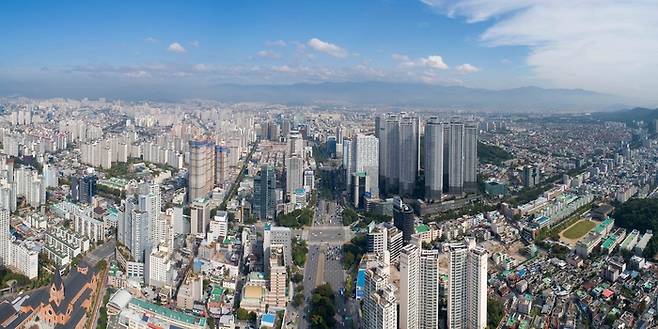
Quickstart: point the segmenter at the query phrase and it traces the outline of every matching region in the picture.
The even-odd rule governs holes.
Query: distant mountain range
[[[286,85],[248,85],[226,84],[217,85],[213,92],[212,98],[231,102],[256,101],[291,104],[341,104],[364,105],[410,106],[440,109],[458,109],[490,111],[549,111],[564,112],[603,111],[624,108],[623,99],[619,97],[580,89],[548,89],[536,87],[525,87],[501,90],[494,90],[453,86],[443,86],[412,83],[370,82],[328,82],[315,84],[305,83]]]
[[[629,122],[637,121],[635,122],[643,121],[645,125],[650,125],[653,121],[658,119],[658,108],[654,109],[645,108],[639,107],[635,107],[637,108],[626,109],[608,112],[597,113],[593,115],[594,118],[606,121],[617,121],[631,123]]]
[[[355,105],[411,107],[441,110],[468,110],[485,111],[554,113],[559,112],[594,112],[614,110],[629,107],[621,97],[579,89],[548,89],[536,87],[524,87],[511,89],[497,90],[451,86],[430,85],[419,83],[371,82],[341,82],[303,83],[280,85],[221,84],[209,85],[192,84],[183,81],[155,82],[132,82],[118,83],[110,81],[97,84],[61,84],[45,82],[34,84],[23,82],[4,82],[0,80],[0,95],[40,98],[62,97],[79,98],[87,97],[92,98],[104,97],[110,99],[166,101],[178,101],[188,99],[212,99],[228,102],[262,102],[294,105],[305,104]]]

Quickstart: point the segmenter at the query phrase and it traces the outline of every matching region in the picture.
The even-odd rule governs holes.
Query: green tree
[[[504,304],[500,301],[494,298],[488,298],[487,303],[487,328],[496,328],[502,319],[505,313]]]

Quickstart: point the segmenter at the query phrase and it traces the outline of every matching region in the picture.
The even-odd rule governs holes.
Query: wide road
[[[355,318],[356,308],[340,293],[344,288],[346,274],[342,266],[342,255],[341,246],[352,238],[352,231],[347,227],[343,227],[339,212],[341,207],[336,203],[331,201],[319,200],[313,226],[306,229],[304,233],[309,249],[304,275],[304,292],[307,308],[310,303],[313,288],[328,282],[336,294],[337,328],[352,328],[346,321],[346,317]],[[301,321],[300,328],[308,328],[308,321]]]

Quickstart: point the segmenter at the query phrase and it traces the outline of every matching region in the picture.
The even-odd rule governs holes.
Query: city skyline
[[[612,1],[574,3],[567,1],[553,1],[549,4],[523,1],[424,1],[329,2],[252,3],[172,3],[155,5],[126,3],[94,4],[79,2],[34,5],[8,1],[0,5],[0,26],[6,33],[0,53],[0,94],[40,97],[98,97],[138,99],[158,99],[213,98],[212,90],[222,84],[274,84],[379,81],[461,86],[499,90],[535,85],[546,88],[584,89],[621,97],[625,104],[655,106],[655,61],[656,15],[647,14],[655,11],[657,4],[643,1],[616,2]],[[601,10],[591,11],[594,4]]]

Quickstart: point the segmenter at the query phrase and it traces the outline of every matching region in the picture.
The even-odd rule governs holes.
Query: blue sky
[[[179,85],[206,86],[218,83],[276,84],[302,82],[375,80],[415,82],[499,89],[531,85],[566,88],[583,88],[635,97],[645,94],[654,84],[620,91],[625,82],[602,84],[600,78],[619,77],[618,71],[588,74],[582,79],[576,70],[590,62],[599,63],[598,58],[572,62],[572,58],[583,42],[601,44],[618,26],[591,32],[582,26],[592,8],[576,8],[568,1],[554,1],[559,5],[542,6],[526,0],[475,0],[455,1],[374,0],[366,1],[0,1],[0,92],[19,92],[27,86],[63,91],[93,85],[108,89],[131,85],[171,88]],[[550,11],[571,13],[574,17],[558,22],[578,33],[580,28],[589,33],[581,40],[559,32],[561,28],[546,29],[558,19],[542,15]],[[651,66],[650,58],[620,58],[611,60]],[[656,21],[651,17],[636,17],[633,11],[627,21],[640,20],[637,24]],[[638,14],[648,8],[637,7],[611,8],[612,13],[622,9],[637,10]],[[629,79],[643,78],[646,70],[640,67]],[[593,71],[611,65],[610,60],[604,57]],[[653,31],[639,34],[646,39],[653,38]],[[638,48],[642,52],[649,52],[655,48]]]

